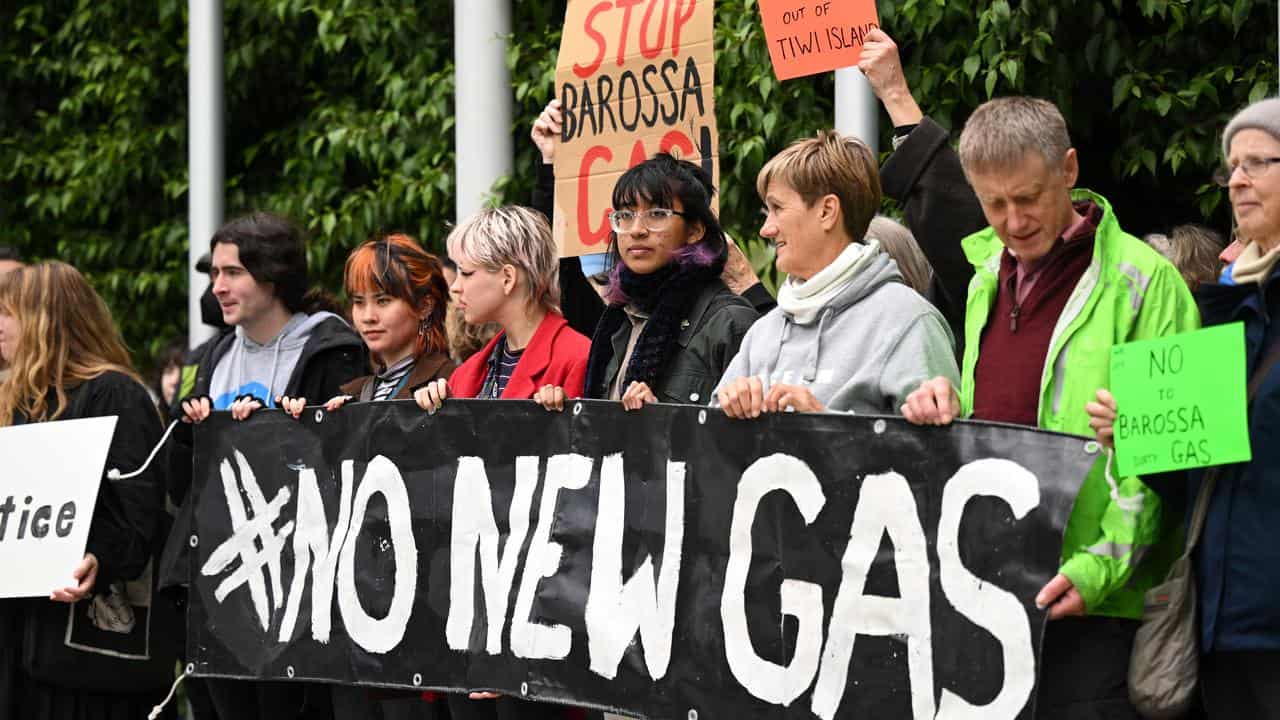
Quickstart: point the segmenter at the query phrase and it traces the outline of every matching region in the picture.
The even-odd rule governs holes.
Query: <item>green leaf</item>
[[[1167,116],[1171,108],[1173,97],[1174,96],[1167,94],[1159,96],[1156,100],[1156,109],[1158,114],[1162,117]]]
[[[998,80],[998,74],[995,69],[987,70],[985,84],[986,94],[988,98],[992,97]]]
[[[976,55],[971,55],[965,59],[963,66],[963,71],[971,82],[974,79],[981,65],[981,58]]]

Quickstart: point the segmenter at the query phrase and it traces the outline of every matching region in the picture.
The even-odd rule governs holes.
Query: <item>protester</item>
[[[364,243],[349,255],[345,266],[344,281],[354,323],[369,352],[374,372],[344,384],[341,393],[325,402],[326,411],[335,412],[349,402],[361,402],[411,399],[414,388],[438,378],[447,378],[456,366],[448,356],[444,322],[448,306],[448,291],[441,262],[410,237],[402,234],[393,234]],[[421,705],[420,693],[369,689],[358,686],[332,685],[331,696],[335,720],[381,720],[390,713],[419,718],[430,717],[430,708]],[[280,397],[280,407],[296,419],[300,417],[309,400],[305,397]]]
[[[150,468],[133,477],[115,479],[104,474],[95,503],[83,562],[67,571],[79,584],[54,591],[48,599],[0,599],[0,720],[95,720],[113,718],[143,718],[163,697],[173,677],[174,657],[158,639],[181,630],[161,622],[149,570],[161,531],[163,487],[158,470]],[[118,418],[104,467],[129,472],[141,468],[161,434],[160,417],[144,383],[135,371],[106,304],[75,269],[56,260],[14,270],[0,284],[0,353],[14,371],[0,386],[0,426],[107,416]],[[129,599],[140,593],[148,599],[152,622],[133,622],[135,607]],[[129,659],[121,649],[141,646],[154,655],[151,660]]]
[[[1247,382],[1249,395],[1249,440],[1254,456],[1249,462],[1219,467],[1195,559],[1201,658],[1200,679],[1207,716],[1212,720],[1231,718],[1280,719],[1280,606],[1274,601],[1280,589],[1280,548],[1274,536],[1280,520],[1280,431],[1274,422],[1280,402],[1280,327],[1272,321],[1280,310],[1280,171],[1273,167],[1280,162],[1280,99],[1267,99],[1245,108],[1228,124],[1222,139],[1227,167],[1217,180],[1228,189],[1242,252],[1216,281],[1203,282],[1196,295],[1205,326],[1244,322]],[[1111,445],[1116,409],[1114,397],[1103,389],[1088,407],[1100,441]],[[1180,474],[1160,477],[1174,481],[1153,485],[1164,496],[1196,498],[1207,477],[1205,470],[1196,470],[1183,485]]]
[[[698,166],[660,153],[622,174],[613,189],[610,223],[614,233],[610,247],[612,269],[606,294],[609,304],[593,335],[583,397],[618,400],[630,411],[652,402],[706,403],[752,322],[759,316],[749,303],[728,289],[720,279],[728,254],[727,240],[709,204],[713,193],[710,176]],[[545,385],[534,398],[549,410],[563,410],[565,393],[562,387]]]
[[[980,106],[965,125],[957,157],[940,127],[924,118],[908,91],[893,42],[882,31],[871,31],[861,65],[903,136],[884,170],[895,173],[908,206],[907,218],[947,295],[953,298],[968,284],[962,378],[958,388],[951,378],[935,378],[910,395],[902,411],[910,422],[943,425],[963,416],[1083,434],[1089,429],[1085,405],[1108,379],[1108,349],[1114,344],[1195,329],[1199,318],[1177,270],[1150,248],[1121,229],[1105,198],[1085,190],[1074,190],[1079,164],[1060,112],[1048,102],[1029,98],[1000,98]],[[1137,717],[1126,695],[1127,664],[1146,590],[1161,580],[1177,550],[1174,523],[1162,521],[1160,500],[1136,477],[1110,479],[1101,460],[1083,483],[1065,533],[1060,573],[1040,591],[1036,602],[1049,610],[1037,706],[1041,718],[1085,718],[1108,712],[1115,717]],[[984,230],[972,214],[976,206],[990,225]],[[964,257],[968,269],[955,266]]]
[[[167,412],[176,400],[180,385],[182,370],[186,353],[186,343],[180,340],[176,340],[169,343],[157,358],[155,365],[151,389],[155,396],[157,405],[161,410],[162,414]]]
[[[331,397],[340,393],[342,385],[366,372],[366,358],[359,338],[341,318],[329,312],[311,312],[306,295],[308,276],[302,233],[285,219],[269,213],[258,212],[227,222],[211,239],[213,293],[218,300],[223,320],[234,329],[219,335],[199,360],[191,396],[184,399],[174,415],[184,421],[183,430],[174,434],[173,465],[182,477],[173,479],[175,497],[186,497],[191,475],[191,423],[201,422],[215,410],[230,410],[234,418],[244,420],[257,408],[274,405],[278,396]],[[207,683],[220,717],[271,720],[289,720],[298,716],[306,701],[328,705],[328,688],[298,683],[251,682],[220,679]],[[166,547],[165,578],[181,584],[188,575],[184,565],[186,542]],[[175,527],[174,537],[187,537],[191,510],[186,502]]]
[[[1171,262],[1178,269],[1192,293],[1204,282],[1211,282],[1217,278],[1221,270],[1219,256],[1227,246],[1226,240],[1217,232],[1199,225],[1189,224],[1174,227],[1169,234],[1150,234],[1144,237],[1145,241]]]
[[[460,364],[484,347],[502,329],[495,322],[476,325],[466,322],[463,313],[450,294],[448,311],[446,317],[446,334],[448,339],[450,359],[456,364]],[[457,277],[456,264],[446,257],[442,259],[445,279],[448,287],[452,286]]]
[[[458,268],[458,276],[451,290],[468,323],[497,322],[503,331],[464,363],[446,380],[437,380],[415,391],[414,398],[423,409],[435,411],[447,397],[502,399],[530,399],[543,384],[561,386],[568,397],[581,397],[590,341],[569,327],[558,311],[557,263],[549,226],[543,216],[528,208],[510,206],[480,211],[455,227],[448,237],[448,252]]]
[[[872,219],[867,232],[867,238],[879,241],[884,252],[894,260],[907,285],[927,299],[931,299],[933,291],[933,275],[931,267],[921,251],[917,242],[910,230],[897,221],[882,215],[877,215]]]
[[[766,163],[757,177],[757,189],[768,213],[759,234],[776,244],[778,269],[788,275],[778,294],[778,307],[752,326],[715,392],[719,404],[731,418],[755,418],[763,412],[836,410],[869,413],[893,413],[921,381],[936,375],[957,377],[953,342],[942,315],[904,282],[896,264],[882,249],[878,240],[864,238],[881,201],[881,190],[874,156],[864,143],[826,130],[814,138],[798,141]]]
[[[445,324],[449,293],[441,262],[410,237],[400,234],[391,234],[377,240],[366,242],[349,255],[345,268],[345,285],[356,327],[369,352],[375,372],[342,385],[341,393],[324,403],[329,412],[335,411],[350,401],[370,401],[411,399],[414,389],[432,380],[447,378],[456,367],[448,355]],[[280,406],[297,419],[308,401],[306,397],[282,397]]]
[[[553,217],[555,201],[554,161],[558,138],[561,134],[563,117],[560,100],[554,99],[549,102],[531,128],[531,139],[539,151],[542,161],[537,170],[536,182],[531,205],[549,220]],[[598,325],[606,304],[585,276],[578,257],[567,257],[560,260],[559,280],[564,314],[572,328],[585,335],[593,334]],[[747,259],[730,239],[728,256],[722,272],[722,280],[732,291],[741,295],[762,315],[776,307],[776,301],[759,280]],[[612,257],[618,257],[614,248]]]
[[[561,387],[569,398],[582,395],[590,341],[569,327],[558,311],[557,263],[549,225],[543,216],[527,207],[509,206],[482,210],[455,226],[447,240],[448,252],[459,273],[451,289],[469,324],[498,323],[503,330],[480,351],[469,358],[447,379],[433,380],[415,392],[413,397],[422,409],[435,413],[448,397],[499,399],[530,399],[543,384]],[[448,705],[453,719],[558,717],[562,708],[483,693],[472,693],[472,699],[450,694]]]

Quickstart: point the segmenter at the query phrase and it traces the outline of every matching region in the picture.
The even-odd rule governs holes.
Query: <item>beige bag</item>
[[[1145,593],[1142,624],[1135,636],[1128,672],[1128,688],[1130,700],[1141,715],[1149,720],[1174,720],[1185,716],[1198,696],[1199,630],[1196,587],[1192,555],[1199,538],[1216,483],[1217,468],[1208,471],[1198,493],[1190,527],[1187,534],[1185,553],[1172,565],[1165,582]]]

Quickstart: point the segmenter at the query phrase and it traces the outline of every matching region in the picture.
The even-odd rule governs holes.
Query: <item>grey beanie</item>
[[[1224,158],[1228,156],[1232,139],[1237,132],[1244,129],[1257,129],[1265,132],[1280,141],[1280,98],[1269,98],[1252,104],[1241,111],[1230,121],[1223,134],[1223,154]]]

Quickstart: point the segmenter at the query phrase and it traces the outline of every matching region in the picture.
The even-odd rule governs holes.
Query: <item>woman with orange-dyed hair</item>
[[[436,378],[447,378],[456,366],[449,357],[445,326],[449,293],[441,262],[407,235],[392,234],[365,243],[351,253],[346,262],[344,283],[350,300],[353,323],[369,350],[374,373],[354,380],[342,386],[342,394],[325,403],[326,410],[334,411],[350,400],[373,401],[392,399],[410,399],[415,388]],[[297,418],[306,404],[306,398],[281,398],[281,407]]]

